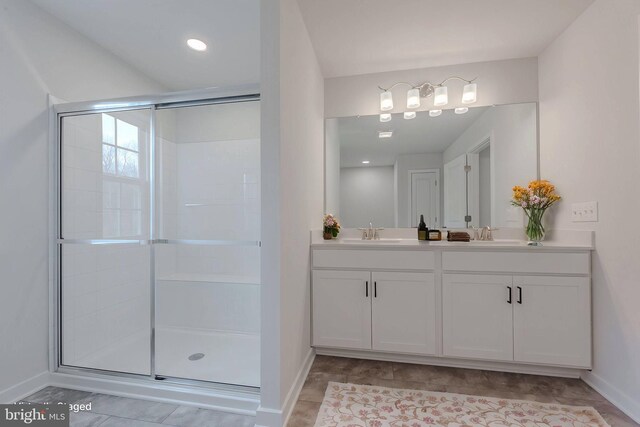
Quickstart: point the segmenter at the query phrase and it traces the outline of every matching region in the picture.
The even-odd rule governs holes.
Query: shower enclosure
[[[257,388],[260,384],[260,171],[259,96],[246,91],[195,97],[187,95],[158,97],[154,100],[133,99],[114,102],[83,103],[58,106],[57,185],[58,198],[57,215],[57,368],[66,371],[102,373],[183,383],[192,380]]]

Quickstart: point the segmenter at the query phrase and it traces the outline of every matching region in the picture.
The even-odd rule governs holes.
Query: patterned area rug
[[[431,427],[435,426],[456,427],[484,426],[489,427],[610,427],[594,408],[540,403],[529,401],[505,399],[416,390],[398,389],[374,386],[329,382],[324,399],[314,427]]]

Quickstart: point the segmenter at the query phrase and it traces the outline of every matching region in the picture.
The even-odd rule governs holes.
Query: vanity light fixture
[[[207,47],[207,45],[204,41],[197,39],[193,39],[193,38],[187,40],[187,44],[191,49],[202,52],[202,51],[206,51]]]
[[[387,122],[391,121],[392,117],[390,113],[381,113],[380,116],[379,121],[385,123],[383,122]]]
[[[392,93],[392,89],[399,85],[409,86],[406,105],[407,109],[412,109],[419,108],[421,104],[421,98],[425,98],[433,96],[434,100],[433,106],[440,107],[447,105],[449,101],[448,96],[448,87],[444,85],[450,80],[459,80],[465,83],[461,102],[464,104],[471,104],[477,102],[477,89],[476,78],[469,80],[456,76],[452,76],[447,78],[438,84],[434,84],[429,81],[416,85],[406,82],[398,82],[386,88],[378,86],[381,91],[380,96],[380,110],[384,112],[392,110],[394,107]]]
[[[444,106],[449,103],[448,102],[448,90],[446,86],[439,86],[435,88],[434,97],[434,106],[441,107],[439,106]]]
[[[393,133],[393,131],[379,131],[379,138],[388,138],[392,137]]]
[[[416,117],[416,113],[415,111],[412,111],[408,112],[404,112],[404,119],[410,120],[408,119],[414,119]]]
[[[420,107],[420,90],[417,88],[412,88],[414,89],[410,89],[407,93],[407,108],[412,109],[414,109]]]
[[[393,109],[393,104],[392,93],[389,91],[384,91],[384,92],[380,94],[380,107],[381,111],[388,111]]]
[[[463,90],[462,103],[465,104],[471,104],[476,102],[477,100],[477,84],[473,83],[468,83],[468,84],[464,86]]]
[[[429,116],[432,117],[436,117],[441,115],[442,114],[442,110],[430,110],[429,112]]]
[[[363,164],[368,164],[371,162],[367,160],[363,160],[362,163]]]
[[[455,114],[459,114],[458,115],[467,113],[469,109],[467,108],[469,107],[458,107],[454,109]]]

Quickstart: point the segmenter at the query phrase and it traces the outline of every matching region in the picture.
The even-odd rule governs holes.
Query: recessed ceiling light
[[[468,107],[458,107],[454,109],[455,114],[464,114],[468,112]]]
[[[394,131],[379,131],[379,138],[390,138],[392,136],[393,132]]]
[[[192,49],[198,51],[206,51],[207,47],[207,45],[204,41],[197,39],[188,39],[187,41],[187,45]]]
[[[362,163],[363,164],[368,164],[371,162],[367,160],[363,160]]]

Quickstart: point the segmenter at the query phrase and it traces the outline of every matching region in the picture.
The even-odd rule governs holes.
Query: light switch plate
[[[572,222],[598,222],[598,204],[594,201],[590,202],[574,203],[571,207]]]

